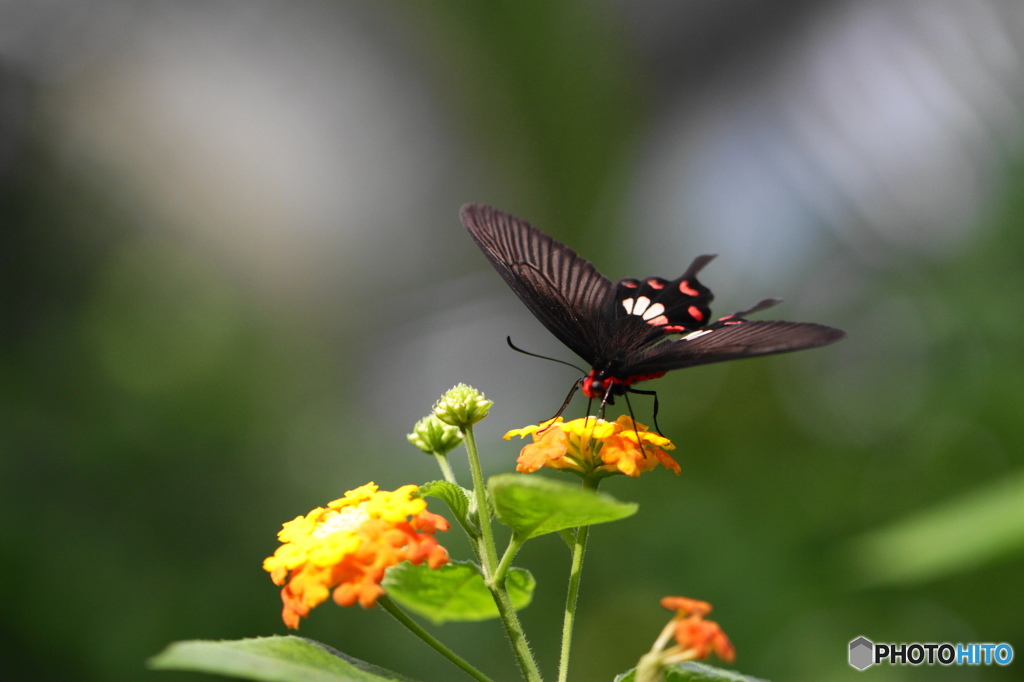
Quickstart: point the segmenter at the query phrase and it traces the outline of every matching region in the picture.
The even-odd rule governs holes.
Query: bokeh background
[[[462,380],[487,392],[497,405],[478,431],[489,473],[510,471],[518,449],[499,434],[553,414],[576,376],[571,369],[511,353],[504,336],[535,352],[574,360],[528,313],[478,252],[456,218],[462,202],[486,202],[521,216],[574,247],[609,276],[677,276],[697,253],[720,254],[703,274],[723,315],[773,295],[787,300],[762,318],[822,322],[850,331],[840,345],[805,353],[685,370],[658,381],[661,425],[679,446],[682,477],[662,471],[605,485],[615,496],[644,503],[637,517],[596,529],[587,558],[572,678],[604,681],[632,665],[666,621],[657,599],[675,593],[708,600],[738,649],[737,670],[772,680],[860,680],[846,662],[848,641],[1009,642],[1024,654],[1024,357],[1024,195],[1021,128],[1024,96],[1024,6],[1016,0],[712,0],[607,2],[130,2],[119,0],[8,0],[0,5],[0,463],[0,675],[6,680],[199,680],[201,675],[149,672],[143,662],[173,640],[283,634],[277,591],[260,567],[281,523],[371,479],[388,488],[438,477],[432,460],[410,447],[404,436],[443,390]],[[301,634],[422,680],[454,680],[453,669],[381,613],[325,605],[303,624]],[[546,672],[555,668],[568,553],[555,537],[532,542],[518,559],[541,583],[523,619]],[[438,632],[499,681],[516,679],[496,624],[454,625]],[[873,680],[1020,680],[1018,660],[1008,668],[877,668]]]

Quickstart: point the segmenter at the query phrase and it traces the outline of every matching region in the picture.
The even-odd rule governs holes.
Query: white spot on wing
[[[659,303],[655,303],[647,308],[642,316],[644,320],[649,320],[662,314],[665,309],[664,305]]]
[[[633,306],[632,314],[636,315],[640,315],[644,313],[647,309],[651,302],[649,298],[644,296],[639,296],[636,300]]]
[[[692,340],[709,333],[715,331],[711,329],[705,329],[703,330],[698,330],[685,335],[680,338],[680,340],[685,341]]]
[[[634,298],[629,298],[627,299],[623,299],[621,302],[627,314],[633,314]]]

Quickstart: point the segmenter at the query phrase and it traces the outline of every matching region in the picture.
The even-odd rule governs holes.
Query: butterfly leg
[[[548,420],[544,421],[552,421],[560,417],[569,404],[576,392],[581,386],[584,380],[583,376],[575,382],[560,408],[555,415]],[[541,433],[549,427],[546,427],[537,432]],[[588,404],[588,414],[589,412],[589,402]]]
[[[652,419],[655,429],[658,434],[664,436],[657,421],[657,417],[659,410],[659,402],[657,392],[649,390],[641,390],[630,388],[629,387],[628,392],[633,393],[653,396],[654,401]]]
[[[627,393],[623,394],[630,416],[633,421],[634,425],[634,429],[637,439],[637,443],[640,448],[643,449],[643,441],[640,436],[639,432],[636,426],[636,421],[632,407]]]

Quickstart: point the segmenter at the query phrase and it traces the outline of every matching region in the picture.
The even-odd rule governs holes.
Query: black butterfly
[[[746,316],[777,304],[780,300],[766,299],[749,309],[711,321],[709,304],[714,296],[695,276],[716,256],[700,255],[679,278],[670,281],[656,277],[620,280],[615,284],[598,272],[591,263],[522,220],[486,205],[466,204],[460,211],[461,220],[490,262],[518,296],[549,331],[590,365],[591,371],[577,383],[589,398],[601,398],[601,406],[613,404],[615,395],[653,392],[631,388],[634,383],[657,378],[675,369],[723,361],[807,349],[835,342],[846,336],[843,330],[812,323],[746,320]]]

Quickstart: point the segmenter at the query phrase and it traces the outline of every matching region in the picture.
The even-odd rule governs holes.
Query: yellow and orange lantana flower
[[[417,565],[425,562],[435,569],[448,562],[448,553],[434,538],[435,531],[448,531],[449,523],[442,516],[426,511],[426,501],[414,496],[419,488],[407,484],[392,492],[379,490],[375,484],[369,483],[347,493],[342,497],[284,524],[277,537],[283,544],[262,564],[276,585],[282,585],[283,619],[288,628],[297,628],[301,619],[331,595],[338,605],[349,606],[358,603],[365,608],[373,606],[384,591],[380,584],[388,567],[407,560]]]
[[[661,605],[668,610],[677,611],[670,625],[676,644],[670,649],[663,652],[665,663],[674,663],[689,660],[707,658],[712,652],[725,662],[731,663],[735,657],[735,651],[730,641],[717,623],[713,621],[704,620],[704,616],[711,612],[712,607],[708,602],[682,597],[669,596],[662,599]]]
[[[606,475],[619,474],[635,477],[656,467],[659,463],[679,474],[680,466],[666,451],[676,449],[669,439],[653,432],[627,415],[623,415],[613,422],[591,417],[564,422],[561,417],[535,425],[509,431],[504,438],[532,436],[533,442],[523,447],[517,462],[517,472],[530,473],[544,467],[567,470],[586,476],[596,472]]]

